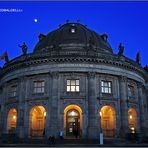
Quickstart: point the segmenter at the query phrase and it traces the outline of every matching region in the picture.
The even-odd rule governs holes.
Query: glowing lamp
[[[73,112],[72,110],[71,115],[74,116],[75,114],[74,110]]]
[[[17,116],[13,115],[13,119],[16,119],[16,117]]]
[[[132,115],[130,115],[129,118],[132,119]]]
[[[45,112],[44,112],[44,116],[45,118],[47,113]]]
[[[100,113],[100,118],[102,116],[102,112],[100,110],[99,115]]]

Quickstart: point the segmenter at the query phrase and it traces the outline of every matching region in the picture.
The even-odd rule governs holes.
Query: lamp
[[[47,113],[45,112],[44,112],[44,116],[45,118]]]
[[[16,117],[17,116],[13,115],[13,119],[16,119]]]
[[[132,119],[132,115],[130,115],[129,118]]]
[[[100,113],[100,117],[102,117],[102,112],[100,110],[99,115]]]
[[[72,110],[71,115],[74,116],[75,114],[74,110],[73,112]]]

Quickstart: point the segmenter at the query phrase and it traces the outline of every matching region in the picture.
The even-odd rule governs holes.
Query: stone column
[[[122,137],[124,137],[127,132],[128,134],[128,111],[127,96],[127,78],[125,77],[120,77],[119,85],[120,89],[120,110],[121,108],[120,112],[121,110],[120,116],[121,114],[121,120],[120,135]]]
[[[53,135],[57,137],[59,131],[58,130],[58,87],[59,89],[58,85],[59,73],[57,72],[54,72],[50,73],[50,74],[52,78],[51,93],[50,104],[51,102],[50,111],[50,124],[49,128],[50,132],[49,134],[52,136]]]
[[[2,103],[1,109],[1,113],[2,117],[1,115],[2,125],[2,133],[5,133],[3,134],[8,133],[7,126],[8,111],[6,105],[5,106],[6,100],[8,99],[8,95],[7,91],[8,93],[8,88],[7,83],[3,85],[2,100],[1,104]]]
[[[99,122],[97,121],[99,121],[98,117],[99,119],[96,103],[97,105],[96,92],[96,78],[95,73],[91,72],[92,73],[88,73],[88,138],[92,139],[95,138],[93,139],[98,139],[99,135]]]
[[[17,97],[19,104],[18,102],[17,115],[17,119],[16,132],[19,137],[20,138],[24,138],[24,107],[23,102],[25,95],[25,90],[26,90],[24,82],[25,82],[24,77],[20,77],[22,78],[19,78],[18,83],[18,99]]]
[[[145,114],[144,105],[144,99],[142,89],[143,86],[142,83],[138,83],[138,93],[139,107],[139,111],[140,119],[139,117],[140,121],[140,125],[141,133],[144,134],[145,133],[147,129],[146,118],[147,115]]]
[[[23,125],[24,136],[26,139],[30,137],[30,110],[31,102],[29,101],[28,103],[27,99],[31,99],[31,93],[29,92],[32,92],[31,85],[31,81],[28,79],[27,78],[24,82],[24,87],[26,88],[24,92],[25,92],[24,97],[23,103],[24,101],[23,105],[24,111],[24,127]]]

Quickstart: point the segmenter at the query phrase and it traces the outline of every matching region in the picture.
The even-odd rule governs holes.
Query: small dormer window
[[[75,28],[71,28],[71,33],[75,33]]]

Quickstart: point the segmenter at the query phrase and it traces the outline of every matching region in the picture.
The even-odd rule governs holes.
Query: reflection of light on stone
[[[45,112],[44,112],[44,116],[45,118],[47,113]]]
[[[130,119],[132,119],[132,115],[130,115]]]
[[[16,119],[16,116],[14,114],[13,119]]]
[[[131,133],[135,133],[135,128],[133,127],[129,128],[131,129]]]
[[[102,112],[100,110],[99,115],[100,113],[100,118],[102,116]]]

